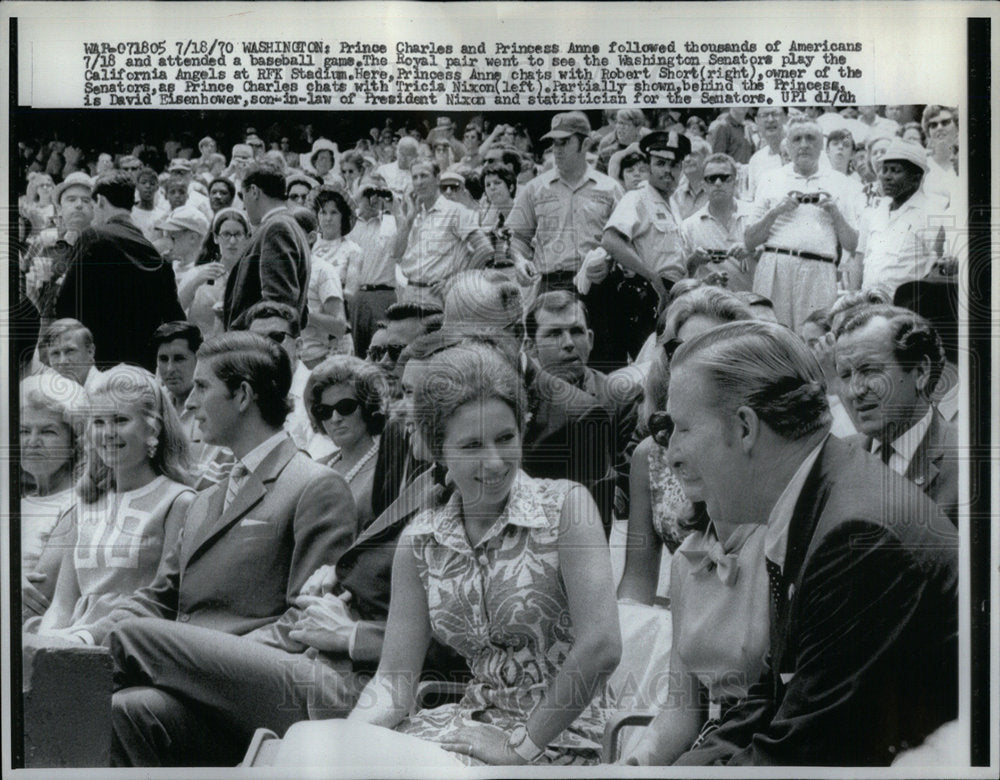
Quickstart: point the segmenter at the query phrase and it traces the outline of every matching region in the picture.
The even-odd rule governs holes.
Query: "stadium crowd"
[[[387,122],[359,139],[304,136],[308,150],[252,126],[227,148],[216,139],[85,151],[61,142],[22,142],[17,349],[20,367],[20,557],[23,631],[33,639],[108,645],[114,663],[113,766],[236,765],[261,726],[285,737],[278,760],[344,762],[343,745],[360,745],[359,762],[399,746],[429,764],[868,765],[952,760],[958,704],[957,573],[958,482],[956,277],[960,254],[947,228],[966,221],[958,171],[958,109],[930,105],[814,109],[558,112],[540,137],[498,115],[439,117],[433,127]],[[646,726],[601,749],[610,716],[634,709],[655,713]],[[451,682],[452,700],[434,707],[417,693],[425,680]]]

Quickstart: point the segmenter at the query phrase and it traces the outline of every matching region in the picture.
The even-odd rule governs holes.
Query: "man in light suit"
[[[891,469],[917,485],[957,524],[958,493],[957,426],[943,418],[930,400],[945,363],[945,353],[939,335],[925,318],[907,309],[885,305],[862,307],[847,318],[838,329],[835,350],[837,371],[844,380],[845,400],[850,406],[860,434],[847,440],[879,456]]]
[[[188,512],[180,541],[158,571],[156,578],[82,637],[97,642],[109,641],[115,665],[116,692],[112,703],[113,727],[112,762],[116,765],[167,765],[235,763],[245,746],[243,734],[219,722],[195,697],[185,696],[181,685],[160,683],[176,668],[193,668],[188,684],[211,686],[201,659],[208,658],[214,642],[230,635],[261,635],[287,612],[306,580],[321,564],[334,562],[350,544],[356,525],[356,511],[350,490],[342,478],[301,453],[283,430],[291,372],[287,354],[274,342],[252,333],[226,333],[207,342],[199,349],[193,389],[187,401],[207,442],[228,447],[238,459],[227,479],[198,494]],[[253,695],[247,680],[237,682]]]
[[[873,766],[890,764],[899,751],[918,744],[939,726],[957,717],[958,693],[957,538],[953,526],[920,491],[869,454],[829,436],[830,421],[823,373],[807,346],[782,326],[764,322],[738,322],[717,327],[683,344],[672,359],[667,409],[674,426],[667,454],[690,499],[704,500],[712,520],[724,523],[766,523],[765,562],[771,583],[771,641],[769,666],[744,700],[726,712],[718,727],[676,761],[680,764]]]
[[[307,321],[306,299],[309,274],[310,251],[306,235],[287,209],[285,198],[285,178],[271,162],[251,163],[242,182],[241,195],[249,220],[255,227],[251,242],[229,276],[224,296],[223,323],[226,330],[232,329],[234,321],[254,304],[262,300],[273,301],[291,305],[299,314],[303,328]]]

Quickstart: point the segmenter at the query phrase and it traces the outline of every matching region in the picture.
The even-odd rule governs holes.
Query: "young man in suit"
[[[958,516],[958,426],[943,418],[930,400],[945,364],[945,353],[939,335],[925,318],[907,309],[883,305],[863,307],[849,316],[838,329],[835,351],[837,371],[844,380],[844,392],[860,433],[849,440],[877,455],[893,470],[918,486],[957,524]]]
[[[306,235],[288,210],[285,199],[286,190],[284,177],[279,169],[270,162],[250,163],[241,185],[241,195],[248,218],[255,229],[251,242],[229,276],[223,304],[223,323],[226,330],[232,329],[234,321],[255,303],[262,300],[274,301],[291,305],[300,315],[301,325],[305,326],[307,319],[306,301],[309,271],[310,250]]]
[[[765,562],[771,582],[771,641],[769,665],[746,699],[725,713],[718,727],[675,763],[682,764],[872,766],[889,765],[900,750],[917,745],[940,725],[958,717],[958,667],[957,538],[952,524],[919,490],[864,451],[829,436],[830,420],[822,371],[805,344],[781,326],[761,321],[721,325],[683,344],[673,358],[667,407],[674,426],[667,454],[689,497],[705,501],[710,518],[725,523],[766,523]]]
[[[238,459],[226,480],[198,494],[187,515],[181,539],[152,582],[80,637],[98,643],[109,638],[118,688],[112,700],[113,727],[112,763],[116,765],[167,765],[235,763],[245,748],[244,733],[219,720],[204,699],[226,693],[210,682],[212,647],[232,635],[267,639],[267,627],[283,618],[308,577],[322,564],[336,560],[350,544],[357,520],[352,494],[343,479],[300,452],[282,428],[291,378],[288,354],[270,340],[252,333],[228,333],[210,340],[199,349],[192,390],[187,400],[207,442],[229,448]],[[253,680],[243,679],[237,683],[249,704],[258,695]]]

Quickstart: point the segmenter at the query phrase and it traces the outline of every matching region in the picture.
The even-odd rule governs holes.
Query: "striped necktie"
[[[249,473],[246,467],[240,460],[236,460],[229,474],[227,487],[223,511],[225,512],[230,506],[242,487],[246,477]]]

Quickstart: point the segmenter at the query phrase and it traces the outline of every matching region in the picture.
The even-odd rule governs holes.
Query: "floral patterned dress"
[[[680,521],[691,519],[694,511],[691,503],[684,494],[682,486],[669,467],[666,448],[654,443],[649,450],[648,462],[653,528],[671,553],[679,547],[686,533],[679,526]]]
[[[506,509],[478,544],[471,548],[462,523],[460,499],[456,493],[445,506],[423,512],[412,521],[401,544],[411,547],[428,600],[430,622],[434,637],[463,654],[473,675],[460,702],[418,712],[404,720],[395,730],[437,742],[447,742],[458,729],[487,723],[507,731],[525,723],[569,654],[574,638],[565,589],[559,571],[558,548],[559,521],[565,496],[576,484],[565,480],[536,480],[519,471],[515,479]],[[553,740],[538,763],[563,764],[597,763],[606,710],[605,696],[602,691],[564,732]],[[458,757],[471,763],[480,763],[463,755]]]

